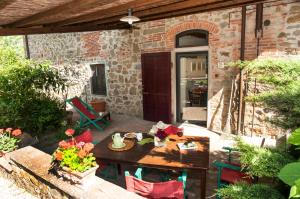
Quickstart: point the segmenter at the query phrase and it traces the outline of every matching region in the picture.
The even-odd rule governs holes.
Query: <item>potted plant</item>
[[[68,136],[72,138],[68,141],[64,141],[59,142],[59,146],[53,154],[53,156],[50,171],[55,170],[57,175],[73,183],[86,186],[92,177],[95,176],[95,173],[98,167],[96,163],[96,159],[91,151],[95,146],[91,143],[87,143],[81,142],[77,143],[73,137],[75,130],[71,129],[67,129],[65,133]]]
[[[6,153],[11,152],[17,149],[18,148],[18,144],[21,140],[20,136],[22,135],[22,131],[19,129],[5,128],[7,129],[0,129],[0,157],[4,156],[5,154]]]
[[[164,130],[158,129],[156,133],[154,135],[154,145],[157,147],[161,147],[165,146],[167,141],[168,141],[168,135]]]

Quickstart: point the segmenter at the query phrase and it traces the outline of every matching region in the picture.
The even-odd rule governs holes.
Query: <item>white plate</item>
[[[112,143],[112,148],[118,149],[121,148],[125,147],[126,145],[124,142],[123,145],[121,147],[117,147],[113,144]]]

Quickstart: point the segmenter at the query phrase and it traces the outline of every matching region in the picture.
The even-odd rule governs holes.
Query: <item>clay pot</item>
[[[92,100],[90,103],[93,108],[96,112],[105,112],[106,108],[106,102],[102,100]]]

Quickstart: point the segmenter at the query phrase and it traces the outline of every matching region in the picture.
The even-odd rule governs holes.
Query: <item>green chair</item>
[[[110,123],[107,118],[108,117],[110,117],[108,113],[104,115],[100,116],[91,106],[83,101],[79,98],[77,97],[76,97],[66,100],[66,103],[70,104],[80,115],[80,120],[79,125],[81,129],[90,125],[94,125],[98,130],[103,131],[105,127],[107,127]]]
[[[213,166],[217,168],[217,188],[219,189],[224,187],[228,185],[229,184],[234,184],[234,183],[242,181],[250,184],[251,183],[253,182],[253,179],[248,175],[244,172],[239,164],[232,163],[232,153],[233,151],[237,151],[239,150],[229,147],[223,147],[224,150],[228,151],[228,162],[223,162],[215,161],[213,162]],[[217,199],[220,199],[219,195],[218,197],[217,195]]]

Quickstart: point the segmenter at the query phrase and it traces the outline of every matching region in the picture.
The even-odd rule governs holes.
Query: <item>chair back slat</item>
[[[81,112],[89,118],[93,120],[97,118],[97,116],[90,112],[84,104],[82,103],[78,97],[74,97],[71,101],[71,102],[73,105],[74,106]]]
[[[183,183],[175,180],[173,180],[165,182],[160,182],[156,183],[148,182],[142,180],[134,177],[130,175],[128,176],[129,175],[125,176],[125,177],[127,189],[129,191],[134,192],[144,197],[149,198],[156,199],[160,198],[177,199],[183,199],[184,197],[184,192]]]

